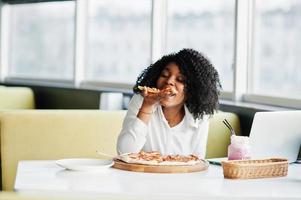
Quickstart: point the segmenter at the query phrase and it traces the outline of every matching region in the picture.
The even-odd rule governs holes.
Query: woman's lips
[[[168,87],[164,87],[163,90],[169,90],[170,94],[171,92],[170,96],[173,96],[177,94],[178,93],[174,88],[167,86]]]
[[[173,100],[176,96],[176,94],[170,94],[172,95],[168,95],[165,99],[169,100]]]

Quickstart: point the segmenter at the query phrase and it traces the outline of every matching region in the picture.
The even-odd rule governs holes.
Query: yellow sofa
[[[1,85],[0,86],[0,109],[34,109],[35,107],[34,93],[33,93],[32,89],[31,89],[27,87],[8,87]]]
[[[1,153],[2,173],[2,184],[3,190],[12,190],[14,183],[18,161],[23,160],[36,160],[43,159],[47,160],[71,157],[91,157],[100,158],[95,151],[98,150],[109,154],[116,155],[116,143],[117,137],[121,129],[123,119],[125,115],[126,111],[79,110],[12,110],[0,112]],[[225,117],[233,126],[239,133],[239,119],[235,114],[221,112],[215,114],[210,120],[209,135],[207,149],[207,158],[225,156],[230,137],[229,130],[223,125],[222,121]]]
[[[45,193],[46,194],[36,193],[38,194],[30,193],[23,193],[3,191],[4,192],[0,192],[0,200],[155,200],[164,200],[167,198],[163,196],[155,196],[151,195],[147,196],[138,194],[113,194],[115,193],[107,194],[99,194],[91,195],[84,193],[80,194],[64,193],[53,193],[49,194]]]
[[[230,132],[227,128],[222,122],[225,118],[229,122],[234,129],[237,135],[241,135],[240,130],[240,122],[239,118],[236,114],[228,112],[223,112],[219,111],[219,112],[215,114],[210,118],[209,133],[207,141],[206,158],[210,158],[225,157],[227,156],[227,150],[228,146],[230,143]]]

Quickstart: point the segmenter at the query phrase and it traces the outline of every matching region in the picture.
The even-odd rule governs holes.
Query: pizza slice
[[[160,165],[192,165],[199,164],[201,161],[202,160],[198,158],[198,156],[192,154],[187,156],[177,155],[171,155],[163,156],[163,161],[158,164]]]
[[[160,91],[162,90],[153,87],[153,88],[145,86],[138,86],[138,89],[142,91],[147,91],[149,93],[153,93],[154,94],[162,92]]]
[[[157,94],[160,93],[164,93],[171,92],[172,95],[177,94],[177,91],[171,88],[172,87],[167,87],[161,90],[157,88],[144,86],[138,86],[138,89],[142,91],[146,91],[145,90],[149,93]]]

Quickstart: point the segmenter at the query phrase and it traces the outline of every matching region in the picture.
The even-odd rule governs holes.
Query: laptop
[[[276,157],[283,158],[287,158],[290,163],[294,162],[297,160],[301,143],[301,110],[297,111],[284,111],[262,112],[257,112],[254,117],[249,137],[250,137],[251,157],[253,159],[262,159]],[[227,160],[227,158],[216,158],[208,159],[209,163],[217,165],[220,165],[222,160]]]
[[[275,157],[287,158],[290,163],[297,160],[300,147],[301,143],[301,111],[276,111],[274,112],[257,112],[254,117],[252,126],[250,134],[251,158],[254,159],[259,159]]]

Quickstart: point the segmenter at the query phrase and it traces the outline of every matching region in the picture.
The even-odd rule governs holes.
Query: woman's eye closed
[[[166,78],[167,77],[170,75],[166,73],[162,73],[161,76],[162,77]]]
[[[177,81],[183,83],[184,82],[184,78],[183,77],[179,77],[178,76]]]

